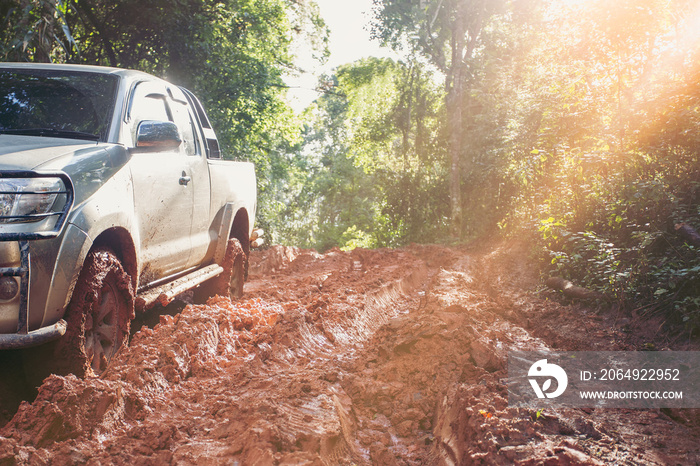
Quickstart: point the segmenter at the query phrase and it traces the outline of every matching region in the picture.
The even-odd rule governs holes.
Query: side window
[[[133,93],[129,111],[129,122],[132,139],[132,143],[135,144],[137,128],[140,122],[146,120],[174,121],[170,110],[166,101],[166,95],[149,83],[139,83]]]
[[[203,146],[208,158],[220,158],[221,156],[218,141],[207,116],[199,100],[191,92],[186,90],[183,88],[192,108],[196,111],[196,117],[200,124],[203,132],[202,136],[204,142]]]
[[[183,147],[186,155],[190,156],[199,154],[200,152],[195,135],[194,125],[190,113],[186,104],[176,100],[171,102],[171,106],[173,113],[174,121],[177,125],[184,140]]]
[[[205,151],[203,144],[203,136],[201,132],[201,128],[199,125],[191,107],[192,106],[188,107],[191,127],[194,134],[195,147],[195,151],[196,155],[202,155]]]

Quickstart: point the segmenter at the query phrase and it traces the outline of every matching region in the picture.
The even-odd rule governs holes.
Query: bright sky
[[[336,67],[368,56],[389,57],[397,58],[396,54],[388,48],[379,47],[378,42],[370,40],[369,24],[371,20],[372,0],[316,0],[325,21],[330,30],[330,42],[329,46],[331,54],[326,64],[322,67],[302,64],[303,67],[308,68],[310,72],[297,78],[290,78],[285,81],[291,86],[297,86],[302,89],[291,89],[288,93],[292,107],[297,111],[301,111],[318,97],[318,93],[312,90],[316,87],[318,76],[324,73],[329,73]]]

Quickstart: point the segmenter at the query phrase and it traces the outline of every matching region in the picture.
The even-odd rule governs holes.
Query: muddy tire
[[[39,347],[25,355],[25,370],[28,380],[36,384],[40,377],[53,373],[64,375],[72,373],[79,377],[101,374],[122,345],[126,344],[128,340],[130,323],[134,316],[134,294],[131,279],[114,253],[106,248],[97,248],[89,253],[84,264],[64,318],[67,322],[67,333],[59,340],[49,345]]]
[[[203,303],[210,297],[215,295],[226,296],[234,300],[241,298],[243,294],[243,286],[246,278],[247,266],[247,257],[238,239],[233,238],[228,240],[227,247],[223,263],[221,264],[224,270],[220,275],[200,285],[195,291],[194,302]]]

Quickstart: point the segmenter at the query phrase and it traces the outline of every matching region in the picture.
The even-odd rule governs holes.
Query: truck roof
[[[60,70],[78,72],[85,72],[117,75],[123,78],[132,79],[140,78],[141,79],[160,79],[150,74],[136,70],[130,70],[119,68],[90,65],[74,64],[35,63],[17,62],[1,62],[0,69],[6,68],[19,69],[50,70]]]

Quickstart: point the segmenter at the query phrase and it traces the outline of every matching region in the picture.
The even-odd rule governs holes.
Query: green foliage
[[[376,247],[372,236],[354,226],[348,228],[343,234],[340,239],[340,243],[345,245],[339,249],[346,251],[352,250],[358,247],[365,248],[371,248]]]
[[[446,206],[444,145],[440,139],[440,103],[443,96],[425,67],[417,63],[398,63],[391,60],[370,58],[339,67],[334,76],[324,78],[323,86],[329,90],[306,113],[307,126],[302,151],[309,179],[296,189],[304,206],[306,227],[284,239],[297,244],[311,245],[321,250],[336,246],[344,248],[396,246],[412,241],[425,241],[440,235],[445,227]]]
[[[631,0],[615,3],[589,2],[574,14],[564,13],[556,19],[566,24],[567,35],[541,37],[557,51],[547,67],[534,67],[532,75],[537,83],[542,72],[549,84],[534,102],[533,125],[520,125],[518,138],[531,144],[515,152],[507,172],[520,187],[514,209],[502,224],[538,231],[545,270],[617,297],[619,304],[632,311],[665,313],[669,320],[695,327],[700,324],[697,298],[700,294],[700,260],[695,247],[686,243],[673,228],[679,222],[700,228],[698,204],[700,169],[696,137],[700,122],[696,116],[700,95],[693,70],[684,66],[697,44],[682,40],[682,31],[692,23],[675,23],[669,19],[686,13],[681,3]],[[679,56],[684,58],[673,67],[656,67],[659,62],[673,63]],[[564,66],[562,57],[571,57]]]
[[[546,418],[546,416],[543,408],[541,408],[537,410],[535,414],[535,419],[536,421],[540,420],[541,417],[542,419]]]
[[[79,49],[71,33],[67,17],[73,11],[68,0],[22,0],[18,1],[2,0],[0,6],[0,60],[6,61],[23,61],[27,59],[32,61],[43,62],[66,61],[79,56]]]

